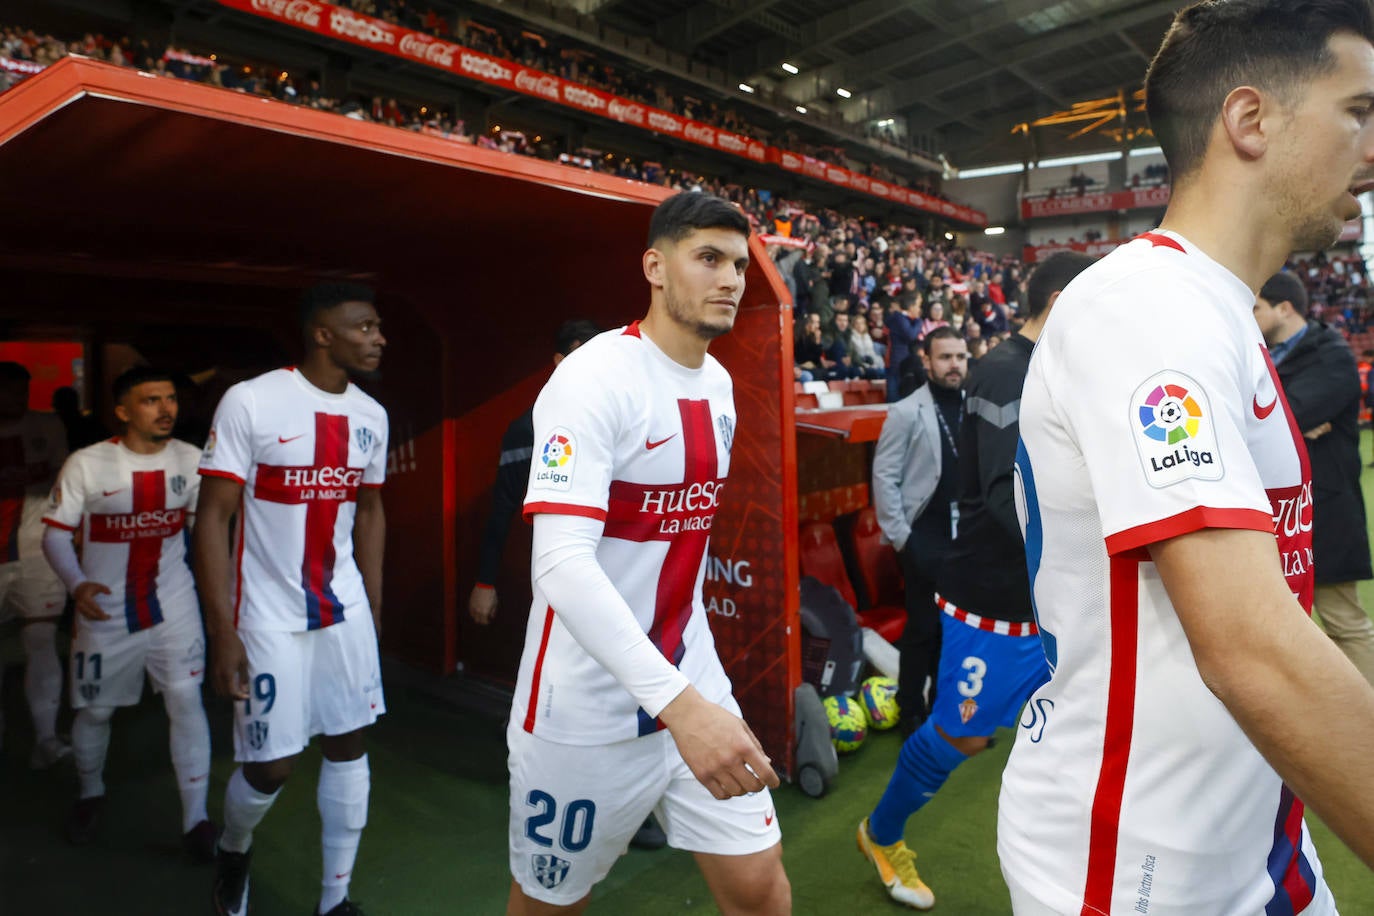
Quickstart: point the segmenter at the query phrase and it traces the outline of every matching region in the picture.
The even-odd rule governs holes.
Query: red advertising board
[[[771,147],[750,138],[692,120],[546,73],[318,0],[218,0],[222,5],[329,37],[440,69],[468,78],[761,163],[769,162],[809,177],[886,200],[894,200],[929,213],[950,217],[977,226],[987,226],[987,216],[980,211],[880,182],[819,160]]]
[[[1099,193],[1076,194],[1023,200],[1021,206],[1021,216],[1025,220],[1090,213],[1166,207],[1170,199],[1170,186],[1166,186]]]

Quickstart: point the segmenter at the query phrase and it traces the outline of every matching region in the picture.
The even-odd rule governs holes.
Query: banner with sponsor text
[[[784,151],[747,137],[673,114],[550,74],[318,0],[218,0],[224,6],[442,70],[467,78],[761,163],[771,163],[788,170],[881,199],[900,203],[918,210],[980,226],[988,225],[985,213],[875,179],[809,157]]]
[[[1158,208],[1162,209],[1168,205],[1171,194],[1170,186],[1165,185],[1151,188],[1141,188],[1112,192],[1076,194],[1022,200],[1021,213],[1023,220],[1098,212]]]

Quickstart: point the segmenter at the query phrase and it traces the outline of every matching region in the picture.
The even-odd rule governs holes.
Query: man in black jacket
[[[1364,501],[1361,489],[1358,420],[1361,394],[1360,379],[1352,350],[1337,331],[1308,317],[1308,294],[1297,276],[1285,272],[1274,275],[1262,288],[1254,308],[1255,317],[1269,349],[1291,411],[1307,441],[1313,492],[1313,550],[1316,586],[1314,608],[1327,633],[1368,680],[1374,684],[1374,625],[1360,604],[1355,582],[1372,577]]]
[[[1014,466],[1019,440],[1019,404],[1033,348],[1058,293],[1095,260],[1075,252],[1061,252],[1045,260],[1030,277],[1028,293],[1028,320],[1019,332],[980,361],[968,382],[958,445],[958,503],[953,544],[942,557],[936,579],[935,603],[949,619],[944,621],[935,694],[928,717],[905,739],[896,769],[879,804],[858,827],[858,845],[896,901],[917,909],[930,909],[935,897],[914,868],[915,855],[903,842],[906,821],[931,798],[958,765],[989,746],[995,728],[1016,725],[1026,700],[1050,675],[1032,609],[1025,552],[1014,503]],[[1028,708],[1026,728],[1034,727],[1036,713]]]

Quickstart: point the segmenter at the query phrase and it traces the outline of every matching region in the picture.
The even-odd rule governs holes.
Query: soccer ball
[[[892,728],[897,724],[900,712],[896,699],[898,685],[894,679],[883,676],[873,676],[864,681],[860,689],[859,699],[871,728],[875,730],[884,730]]]
[[[861,746],[866,736],[866,719],[862,708],[854,699],[840,695],[826,698],[824,702],[833,743],[837,751],[841,753],[853,752]]]

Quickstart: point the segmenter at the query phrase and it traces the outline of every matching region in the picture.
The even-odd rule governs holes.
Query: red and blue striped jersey
[[[76,451],[64,464],[43,520],[48,525],[82,533],[81,565],[87,579],[110,588],[110,594],[96,596],[97,603],[111,618],[107,621],[80,620],[83,627],[119,629],[135,632],[154,626],[173,614],[200,614],[188,561],[187,530],[199,490],[198,466],[201,450],[178,440],[170,440],[158,454],[137,454],[114,438]]]
[[[709,355],[701,369],[689,369],[671,360],[640,332],[637,323],[586,342],[559,364],[534,407],[535,445],[524,516],[545,513],[579,515],[605,522],[595,557],[652,642],[710,702],[730,703],[730,684],[716,653],[701,592],[711,528],[728,471],[736,415],[730,375]],[[569,633],[536,583],[511,717],[535,735],[564,744],[604,744],[650,733],[661,726]]]
[[[382,486],[387,462],[388,418],[380,404],[352,384],[340,395],[316,389],[295,369],[279,369],[231,387],[219,404],[200,466],[200,474],[231,479],[243,485],[243,509],[235,541],[236,568],[234,602],[236,625],[241,629],[300,631],[321,629],[342,621],[349,614],[371,612],[361,575],[354,559],[352,536],[359,488]]]

